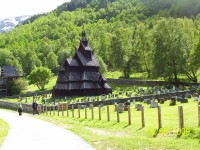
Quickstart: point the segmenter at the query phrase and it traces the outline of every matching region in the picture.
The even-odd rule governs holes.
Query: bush
[[[7,89],[8,95],[18,95],[22,92],[21,91],[26,89],[28,85],[27,81],[24,79],[21,78],[19,79],[14,80],[8,84]]]

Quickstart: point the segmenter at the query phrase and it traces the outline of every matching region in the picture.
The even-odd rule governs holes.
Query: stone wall
[[[148,86],[160,86],[165,85],[168,83],[165,81],[146,81],[134,79],[108,79],[107,77],[107,82],[109,82],[119,84],[135,85]]]
[[[163,86],[169,84],[167,81],[150,81],[135,79],[113,79],[107,78],[107,82],[110,83],[108,82],[119,84],[135,85],[148,86]],[[183,85],[199,85],[199,83],[180,83]]]
[[[167,100],[168,99],[173,96],[184,97],[187,93],[192,94],[196,93],[195,92],[195,90],[188,90],[184,91],[171,93],[152,95],[136,96],[128,98],[117,99],[113,99],[102,101],[84,102],[73,104],[74,106],[74,108],[78,108],[78,105],[85,105],[90,106],[88,105],[93,104],[95,107],[101,104],[106,105],[112,105],[116,103],[124,103],[128,101],[133,102],[133,100],[143,102],[145,98],[146,99],[154,99],[163,98]],[[9,102],[2,100],[0,100],[0,108],[4,108],[8,109],[17,110],[18,103]],[[23,110],[23,112],[32,113],[32,105],[30,104],[22,104]],[[45,110],[45,106],[39,105],[39,109],[40,113],[44,108]],[[69,106],[68,104],[69,109],[71,109],[72,105],[71,103]],[[57,109],[57,106],[55,106],[55,109]]]
[[[52,91],[50,90],[45,90],[47,91],[32,92],[24,94],[16,95],[10,96],[6,96],[6,98],[13,98],[26,97],[30,97],[34,95],[37,96],[35,95],[39,96],[40,95],[51,94]]]
[[[169,100],[170,98],[171,97],[176,96],[181,97],[185,97],[187,93],[188,94],[192,94],[191,95],[195,93],[195,91],[193,90],[187,90],[185,91],[177,92],[162,94],[152,95],[136,96],[128,98],[111,99],[109,100],[101,101],[85,102],[84,102],[73,104],[74,106],[74,108],[78,108],[78,105],[84,105],[89,106],[91,104],[96,107],[101,104],[106,105],[112,105],[116,103],[124,103],[130,101],[130,102],[137,101],[143,102],[145,98],[146,99],[155,99],[164,98],[165,100]],[[71,109],[72,105],[71,103],[69,106],[68,104],[69,109]]]
[[[15,110],[17,111],[18,105],[18,103],[3,101],[5,100],[0,100],[0,108],[4,108],[8,109]],[[28,104],[22,104],[23,112],[30,113],[32,113],[32,105]]]

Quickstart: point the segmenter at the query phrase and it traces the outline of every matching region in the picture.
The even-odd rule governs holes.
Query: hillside
[[[45,66],[49,68],[56,74],[60,65],[66,57],[72,57],[75,51],[74,47],[78,47],[81,31],[84,28],[89,39],[89,43],[94,50],[102,66],[102,71],[111,70],[123,71],[124,77],[129,78],[131,72],[147,72],[150,77],[164,77],[169,80],[177,80],[176,75],[183,74],[187,75],[191,81],[195,81],[199,61],[194,58],[200,54],[197,53],[199,40],[199,20],[200,2],[197,0],[186,1],[188,0],[99,0],[73,0],[64,4],[46,15],[35,16],[27,20],[22,24],[18,26],[13,30],[0,35],[0,66],[7,65],[13,65],[18,67],[21,73],[29,74],[34,67]],[[177,42],[185,40],[183,43],[179,43],[178,47],[182,47],[177,53],[175,57],[179,61],[171,62],[163,58],[156,55],[166,55],[165,52],[160,53],[160,49],[172,52],[167,53],[167,57],[171,58],[174,50],[168,50],[169,46],[160,44],[159,40],[167,36],[161,33],[168,31],[173,34],[173,30],[179,32],[174,34],[176,35],[180,34],[180,38],[185,34],[185,39],[177,39]],[[170,43],[175,40],[169,38],[168,43]],[[160,30],[161,25],[166,30]],[[167,37],[174,37],[174,35],[169,35]],[[181,30],[174,29],[175,26]],[[172,27],[166,25],[170,23]],[[187,30],[189,26],[192,30]],[[171,49],[177,49],[175,46]],[[192,37],[191,41],[189,37]],[[193,62],[189,61],[196,60]]]
[[[12,29],[14,29],[17,25],[21,23],[25,20],[29,18],[31,16],[26,16],[28,15],[24,16],[21,16],[8,18],[2,19],[0,21],[0,33],[4,32],[9,31]]]

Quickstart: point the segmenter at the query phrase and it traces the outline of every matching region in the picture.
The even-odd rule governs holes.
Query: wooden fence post
[[[162,128],[161,115],[161,109],[159,105],[158,107],[158,129]]]
[[[101,120],[101,106],[99,104],[98,108],[99,112],[99,120]]]
[[[38,110],[41,115],[41,105],[38,105]]]
[[[72,105],[72,116],[74,119],[74,105]]]
[[[51,115],[51,105],[50,107],[50,117]]]
[[[47,116],[48,114],[47,109],[47,105],[45,105],[45,110]]]
[[[87,106],[85,104],[85,119],[87,119]]]
[[[142,128],[146,127],[145,126],[144,111],[144,106],[142,106],[141,109],[141,116],[142,124]]]
[[[198,125],[200,128],[200,102],[198,102]]]
[[[53,114],[55,117],[55,105],[53,105]]]
[[[107,120],[110,121],[110,116],[109,105],[107,105]]]
[[[128,124],[131,125],[131,114],[130,105],[128,105]]]
[[[78,118],[80,118],[80,105],[78,105]]]
[[[61,105],[62,111],[62,116],[64,116],[63,108],[63,104]]]
[[[68,105],[69,104],[66,104],[66,108],[67,118],[69,116]]]
[[[44,105],[42,105],[42,112],[44,115]]]
[[[119,106],[117,104],[117,122],[120,122],[119,110]]]
[[[57,113],[59,117],[59,109],[60,105],[58,103],[57,108]]]
[[[183,106],[178,106],[178,111],[179,123],[179,127],[181,130],[184,126],[183,112]]]
[[[94,110],[93,106],[91,109],[92,119],[93,121],[94,117],[94,112],[93,108]]]

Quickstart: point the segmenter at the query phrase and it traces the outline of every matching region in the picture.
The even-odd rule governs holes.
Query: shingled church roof
[[[5,78],[10,77],[18,77],[19,75],[17,72],[16,68],[12,66],[5,66],[1,67],[1,77]]]

